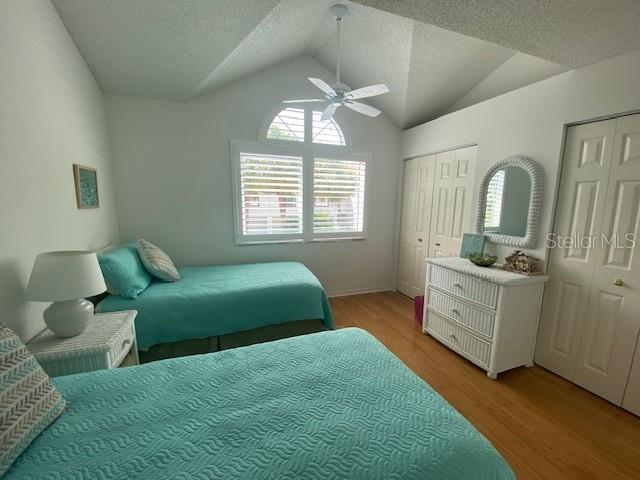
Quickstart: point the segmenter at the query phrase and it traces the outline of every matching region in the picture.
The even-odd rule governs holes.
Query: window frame
[[[369,196],[371,174],[370,170],[371,158],[370,153],[353,153],[348,133],[337,119],[336,122],[342,131],[346,145],[342,146],[312,143],[312,119],[314,108],[309,104],[282,104],[273,108],[266,117],[259,130],[258,142],[231,140],[230,145],[232,180],[232,196],[234,227],[234,245],[274,244],[281,243],[304,243],[355,240],[363,240],[368,238]],[[302,157],[303,184],[302,201],[303,221],[301,234],[284,234],[244,235],[242,231],[240,156],[244,153],[261,155]],[[313,233],[314,201],[314,167],[316,158],[323,159],[365,162],[365,187],[363,209],[363,232]],[[267,138],[268,129],[276,115],[285,108],[303,108],[305,112],[305,124],[304,142]]]
[[[342,132],[345,141],[345,145],[331,145],[327,144],[313,143],[312,138],[313,133],[312,120],[312,113],[314,110],[319,111],[323,110],[312,106],[318,104],[300,103],[292,103],[290,104],[280,104],[270,110],[259,128],[258,135],[258,139],[259,143],[275,145],[282,145],[286,146],[294,143],[298,146],[310,146],[333,151],[350,151],[351,139],[348,130],[344,128],[343,123],[336,118],[341,116],[339,111],[334,115],[334,119]],[[269,128],[277,115],[286,108],[295,108],[304,110],[304,142],[267,138]]]
[[[310,228],[312,236],[312,241],[322,241],[355,240],[366,239],[368,234],[368,211],[369,183],[370,173],[369,169],[370,165],[370,155],[362,154],[348,154],[350,155],[334,156],[314,155],[311,159],[311,199]],[[315,181],[315,164],[316,160],[325,160],[348,161],[356,161],[365,163],[364,195],[363,204],[363,227],[362,232],[314,232],[313,229],[315,203],[314,199]],[[305,167],[303,159],[303,168]],[[306,225],[304,223],[303,230]]]

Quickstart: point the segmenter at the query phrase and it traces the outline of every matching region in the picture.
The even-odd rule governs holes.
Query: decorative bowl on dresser
[[[134,358],[134,365],[139,363],[135,329],[135,318],[138,313],[134,310],[97,314],[92,317],[86,330],[81,334],[71,337],[58,337],[51,330],[46,329],[27,343],[28,348],[49,376],[53,377],[97,370],[116,368],[122,364],[127,355],[131,353]]]
[[[468,259],[455,257],[427,258],[428,265],[423,324],[423,331],[485,370],[490,379],[496,379],[498,373],[520,366],[532,366],[543,291],[547,276],[524,276],[497,268],[479,267],[472,264]]]

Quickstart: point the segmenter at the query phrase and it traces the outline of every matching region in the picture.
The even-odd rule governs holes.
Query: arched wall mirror
[[[542,196],[543,180],[541,168],[537,163],[527,157],[516,155],[507,158],[493,165],[485,175],[480,185],[476,221],[476,232],[485,235],[491,242],[525,248],[530,248],[535,246],[537,238],[537,230]]]

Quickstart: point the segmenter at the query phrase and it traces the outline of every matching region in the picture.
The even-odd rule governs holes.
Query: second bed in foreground
[[[168,360],[140,366],[61,377],[53,380],[71,406],[17,460],[6,479],[39,478],[47,471],[47,478],[157,479],[162,478],[279,479],[461,479],[513,480],[512,470],[490,443],[440,396],[373,337],[361,329],[348,328],[203,355]]]

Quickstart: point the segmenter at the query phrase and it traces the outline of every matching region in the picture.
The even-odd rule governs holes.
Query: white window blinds
[[[268,139],[305,142],[304,133],[305,113],[304,109],[296,108],[286,108],[277,114],[274,118],[268,129],[267,134]]]
[[[341,128],[333,118],[325,121],[321,121],[322,112],[318,111],[313,111],[312,120],[312,141],[316,144],[320,144],[342,146],[347,145]]]
[[[320,159],[316,158],[314,162],[314,185],[313,232],[321,234],[337,234],[362,233],[364,229],[364,207],[366,162],[350,160]]]
[[[242,236],[292,235],[303,234],[303,157],[289,156],[277,156],[258,154],[240,153],[239,177],[240,183],[240,215]]]

